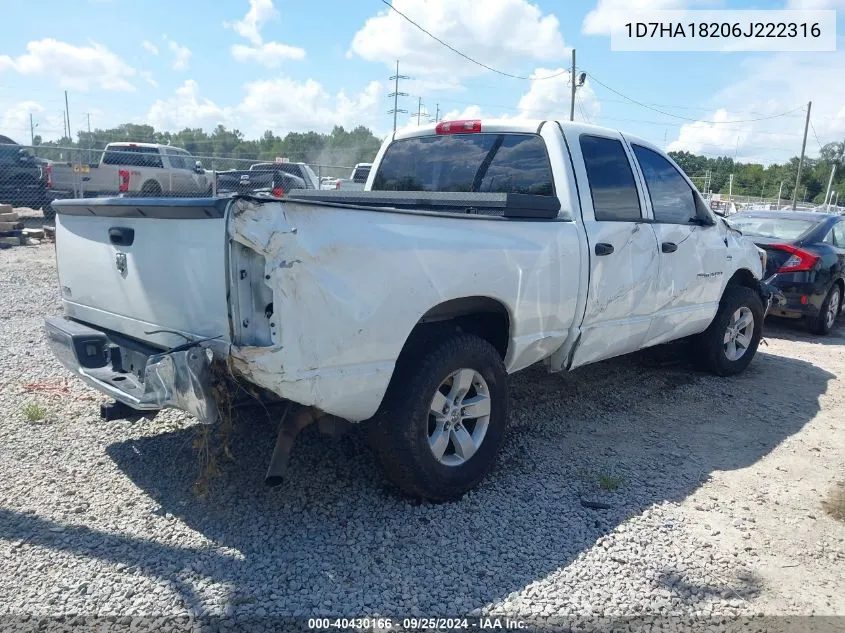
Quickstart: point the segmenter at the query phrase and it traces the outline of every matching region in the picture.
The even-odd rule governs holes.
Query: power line
[[[702,120],[678,115],[664,111],[632,98],[612,88],[598,79],[593,73],[588,73],[588,76],[599,85],[628,101],[642,107],[659,113],[665,116],[692,122],[697,122]],[[705,121],[709,124],[730,124],[754,122],[782,117],[802,109],[803,105],[782,113],[758,118],[730,121]]]
[[[543,77],[529,77],[511,74],[492,67],[469,56],[433,34],[402,12],[397,9],[387,0],[381,0],[381,2],[421,31],[439,43],[465,59],[477,65],[500,75],[515,79],[527,80],[531,81],[543,79],[549,79],[566,74],[570,71],[565,70],[555,74]]]
[[[810,125],[814,136],[819,146],[819,150],[823,149],[822,143],[820,141],[818,137],[813,124],[810,120]]]

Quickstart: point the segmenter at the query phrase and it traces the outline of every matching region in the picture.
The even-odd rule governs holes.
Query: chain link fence
[[[51,146],[34,146],[0,143],[0,204],[13,209],[42,210],[46,219],[52,217],[51,203],[58,199],[125,196],[176,197],[199,197],[237,194],[271,195],[278,197],[289,191],[297,189],[337,189],[339,180],[350,178],[355,165],[296,162],[283,157],[267,159],[236,157],[221,155],[194,155],[181,148],[155,144],[122,142],[110,144],[101,150]]]

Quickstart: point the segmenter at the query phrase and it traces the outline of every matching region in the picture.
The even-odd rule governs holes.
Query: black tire
[[[762,302],[755,290],[742,286],[728,286],[723,295],[716,315],[708,328],[693,340],[695,359],[702,368],[720,376],[729,376],[737,374],[745,370],[752,360],[757,350],[762,334],[764,315]],[[753,317],[753,329],[750,342],[742,355],[735,359],[729,358],[726,348],[725,336],[734,314],[743,308],[749,309]]]
[[[162,194],[162,189],[160,184],[156,181],[149,181],[144,183],[141,190],[140,195],[144,197],[160,197]]]
[[[431,501],[440,502],[457,500],[479,483],[493,465],[504,436],[508,413],[507,374],[499,352],[488,342],[474,335],[453,333],[440,340],[406,350],[398,362],[382,406],[370,424],[370,441],[387,478],[406,494]],[[429,413],[432,400],[449,376],[462,369],[472,370],[482,377],[486,385],[490,408],[486,431],[474,454],[459,465],[447,465],[438,460],[429,444],[429,434],[437,419]]]
[[[55,219],[55,211],[49,203],[42,206],[42,211],[45,222],[53,222]]]
[[[834,283],[826,296],[825,300],[822,304],[818,315],[809,319],[807,323],[809,331],[819,335],[827,335],[832,330],[841,307],[842,299],[842,291],[838,283]],[[835,301],[835,306],[830,305]]]

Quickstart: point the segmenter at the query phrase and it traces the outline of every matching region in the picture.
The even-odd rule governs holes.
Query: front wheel
[[[724,293],[714,320],[706,330],[696,338],[694,347],[697,359],[702,367],[720,376],[728,376],[738,374],[747,368],[756,353],[762,333],[764,315],[762,301],[752,289],[742,286],[728,286]]]
[[[457,500],[480,482],[493,465],[504,436],[508,413],[507,376],[500,354],[488,341],[474,335],[456,334],[400,359],[381,410],[371,424],[371,442],[387,477],[406,494],[438,502]]]

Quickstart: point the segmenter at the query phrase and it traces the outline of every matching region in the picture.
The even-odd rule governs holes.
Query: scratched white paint
[[[621,139],[636,170],[627,140],[618,133],[590,126],[549,122],[539,131],[547,146],[561,211],[559,221],[535,222],[323,207],[303,202],[234,202],[223,220],[187,220],[140,218],[119,221],[136,229],[139,239],[128,253],[132,276],[122,279],[114,264],[115,249],[105,241],[112,218],[59,215],[57,249],[61,283],[73,289],[64,302],[66,312],[85,322],[169,347],[184,342],[177,334],[149,334],[156,326],[203,336],[219,336],[214,350],[228,352],[231,367],[249,380],[281,396],[352,421],[370,418],[381,403],[400,351],[420,318],[442,302],[468,297],[485,297],[501,302],[511,323],[505,364],[510,373],[546,358],[551,370],[567,369],[705,330],[712,319],[726,283],[738,269],[748,269],[758,280],[763,272],[757,248],[719,221],[707,227],[654,224],[643,182],[637,181],[644,222],[597,222],[577,137],[585,132]],[[485,131],[536,133],[541,122],[484,122]],[[614,244],[614,254],[596,258],[592,250],[598,241]],[[680,248],[670,256],[659,252],[660,241],[674,241]],[[433,134],[433,126],[423,126],[403,135]],[[370,181],[387,146],[381,148]]]

